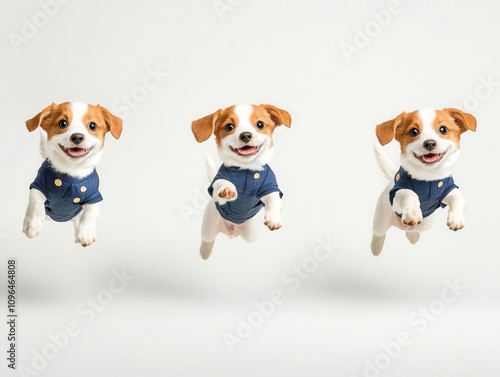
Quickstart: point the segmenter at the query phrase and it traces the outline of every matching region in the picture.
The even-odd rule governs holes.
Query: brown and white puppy
[[[476,119],[472,115],[455,108],[446,108],[442,110],[427,109],[401,114],[391,120],[384,122],[376,127],[376,133],[379,143],[375,143],[375,151],[378,164],[388,180],[394,182],[387,185],[378,200],[374,217],[371,250],[374,255],[379,255],[383,247],[387,230],[392,226],[404,230],[409,241],[414,244],[418,241],[421,232],[431,228],[435,209],[449,206],[447,224],[450,229],[456,231],[465,227],[464,213],[465,201],[451,177],[452,169],[460,154],[460,136],[468,130],[476,131]],[[399,142],[401,153],[401,166],[398,170],[390,160],[382,147],[394,139]]]
[[[205,210],[202,228],[202,241],[200,252],[203,259],[207,259],[211,254],[215,239],[219,231],[231,237],[240,236],[249,243],[257,238],[260,222],[258,214],[264,207],[264,224],[271,230],[279,229],[282,225],[280,212],[282,194],[278,187],[274,174],[267,164],[274,154],[273,131],[280,125],[291,126],[291,118],[288,112],[271,105],[245,105],[241,104],[219,110],[214,113],[192,122],[192,132],[199,143],[208,140],[214,133],[218,153],[223,163],[217,172],[212,160],[207,157],[207,167],[210,182],[209,193],[212,197]]]
[[[103,199],[98,190],[99,181],[95,168],[103,153],[105,135],[108,131],[118,140],[122,131],[122,120],[103,107],[77,102],[67,102],[59,104],[51,104],[26,123],[27,128],[31,132],[38,128],[42,130],[40,144],[42,157],[46,158],[35,180],[30,187],[29,202],[24,221],[23,231],[29,239],[39,235],[43,227],[43,222],[47,217],[60,222],[73,220],[76,242],[86,247],[96,241],[96,223],[99,212],[98,202]]]

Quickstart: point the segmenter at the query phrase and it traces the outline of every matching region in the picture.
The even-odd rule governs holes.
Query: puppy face
[[[219,155],[226,165],[252,169],[259,168],[269,162],[273,153],[273,133],[276,127],[283,125],[290,127],[291,118],[289,113],[270,105],[236,105],[218,111],[192,123],[192,130],[198,142],[204,142],[214,133]]]
[[[460,138],[462,133],[468,130],[476,131],[476,119],[471,115],[456,109],[449,109],[439,110],[421,110],[410,113],[403,113],[394,119],[383,123],[377,126],[376,131],[379,142],[383,145],[387,144],[394,138],[399,142],[401,151],[401,162],[403,167],[413,176],[418,179],[422,171],[432,171],[438,174],[447,174],[458,158],[460,146]]]
[[[67,102],[58,105],[53,103],[25,124],[30,132],[39,127],[46,133],[47,151],[48,157],[55,167],[65,172],[69,169],[91,164],[95,164],[100,157],[104,144],[105,133],[110,132],[117,139],[121,136],[122,124],[121,119],[113,115],[107,110],[99,105],[95,106],[76,102],[71,103]]]

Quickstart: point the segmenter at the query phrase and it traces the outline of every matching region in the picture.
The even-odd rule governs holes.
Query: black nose
[[[77,145],[84,141],[85,136],[83,134],[79,133],[75,133],[71,135],[70,139],[73,143]]]
[[[436,141],[431,139],[427,140],[426,139],[423,143],[424,148],[428,150],[428,151],[432,151],[436,146]]]
[[[242,142],[247,143],[252,139],[252,134],[249,132],[244,132],[240,134],[239,138]]]

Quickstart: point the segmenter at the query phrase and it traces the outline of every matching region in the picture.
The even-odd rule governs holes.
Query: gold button
[[[62,180],[59,179],[55,179],[54,184],[58,187],[62,186]]]
[[[77,197],[78,198],[74,198],[73,202],[75,203],[79,203],[81,200],[81,199]]]
[[[397,173],[396,178],[395,176],[396,180],[397,182],[400,178],[400,173]]]
[[[87,191],[87,188],[84,186],[83,185],[80,189],[81,192],[83,193]]]
[[[260,178],[260,175],[257,171],[254,175],[254,179],[256,179],[256,180]]]
[[[443,185],[443,183],[441,180],[438,184],[438,186],[440,189]]]

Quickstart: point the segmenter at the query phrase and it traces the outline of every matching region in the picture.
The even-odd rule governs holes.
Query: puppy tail
[[[377,162],[384,175],[388,181],[392,181],[394,176],[398,170],[397,168],[390,159],[386,153],[383,147],[380,143],[376,142],[374,144],[374,149]]]
[[[217,173],[217,169],[214,161],[210,155],[206,154],[205,159],[205,163],[207,171],[207,177],[210,183],[211,182],[212,182]]]

